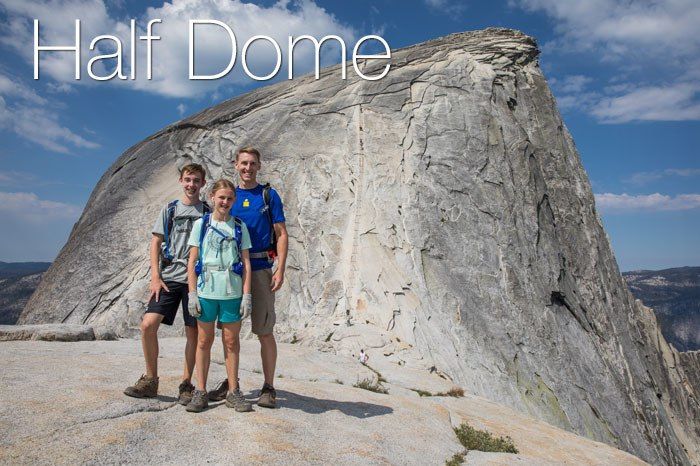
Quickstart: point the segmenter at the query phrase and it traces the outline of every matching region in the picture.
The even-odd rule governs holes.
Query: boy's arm
[[[288,253],[288,236],[285,223],[283,222],[273,223],[273,227],[277,238],[277,258],[278,260],[277,267],[273,275],[271,285],[271,291],[275,292],[280,289],[284,281],[284,274],[286,265],[286,261]]]
[[[160,253],[163,240],[163,235],[153,233],[150,245],[150,254],[151,277],[149,289],[150,293],[149,300],[155,296],[155,301],[158,302],[161,290],[162,289],[168,292],[170,291],[162,280],[160,273]]]
[[[195,265],[198,259],[199,252],[199,248],[195,246],[191,246],[189,252],[188,264],[187,268],[188,288],[188,292],[193,292],[197,291],[197,279],[195,271]]]

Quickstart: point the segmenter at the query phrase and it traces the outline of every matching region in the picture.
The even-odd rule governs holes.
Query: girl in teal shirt
[[[215,323],[217,319],[221,325],[227,375],[230,389],[225,404],[239,412],[252,410],[251,404],[244,399],[238,383],[241,320],[249,316],[252,308],[249,251],[251,244],[248,230],[244,223],[230,215],[230,210],[235,200],[235,186],[229,180],[221,179],[214,184],[211,193],[212,213],[195,222],[188,241],[189,250],[188,275],[189,297],[188,310],[198,321],[198,337],[195,369],[197,384],[192,400],[187,406],[187,411],[200,412],[208,407],[206,384],[210,361],[211,348],[215,337]],[[206,230],[201,237],[203,226]]]

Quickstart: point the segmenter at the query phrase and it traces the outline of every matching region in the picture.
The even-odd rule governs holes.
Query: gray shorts
[[[251,317],[252,332],[257,335],[263,335],[272,334],[276,320],[276,316],[274,304],[276,294],[271,291],[271,287],[272,269],[252,271],[251,280],[252,301],[253,307]]]

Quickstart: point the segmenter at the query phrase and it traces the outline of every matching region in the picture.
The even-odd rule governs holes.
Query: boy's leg
[[[272,276],[272,271],[268,269],[253,271],[251,278],[251,286],[253,298],[253,309],[251,317],[252,332],[258,336],[261,346],[261,356],[265,383],[272,386],[274,381],[274,377],[277,355],[277,347],[273,332],[276,319],[276,315],[274,305],[275,297],[270,288],[270,283]]]
[[[160,314],[150,313],[145,313],[140,326],[141,330],[141,338],[142,346],[146,367],[146,376],[150,378],[158,378],[158,373],[157,362],[159,354],[159,348],[157,334],[160,324],[164,317]]]
[[[185,355],[183,375],[183,381],[190,381],[194,372],[196,354],[198,337],[198,327],[193,327],[185,326],[186,343],[185,350]]]
[[[185,330],[186,340],[184,365],[183,374],[183,382],[190,382],[194,372],[197,344],[198,330],[197,319],[190,315],[188,311],[188,289],[187,285],[184,285],[180,292],[181,294],[183,318]]]

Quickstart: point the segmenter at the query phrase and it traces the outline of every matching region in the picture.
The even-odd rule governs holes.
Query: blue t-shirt
[[[251,253],[264,252],[269,248],[271,236],[271,227],[265,207],[263,196],[264,185],[259,185],[251,189],[236,188],[236,199],[230,214],[240,218],[247,226],[252,244]],[[273,224],[285,222],[282,202],[277,192],[272,187],[269,192],[270,196],[269,205]],[[257,259],[250,258],[252,270],[260,270],[272,267],[272,263],[268,260],[263,258]]]

